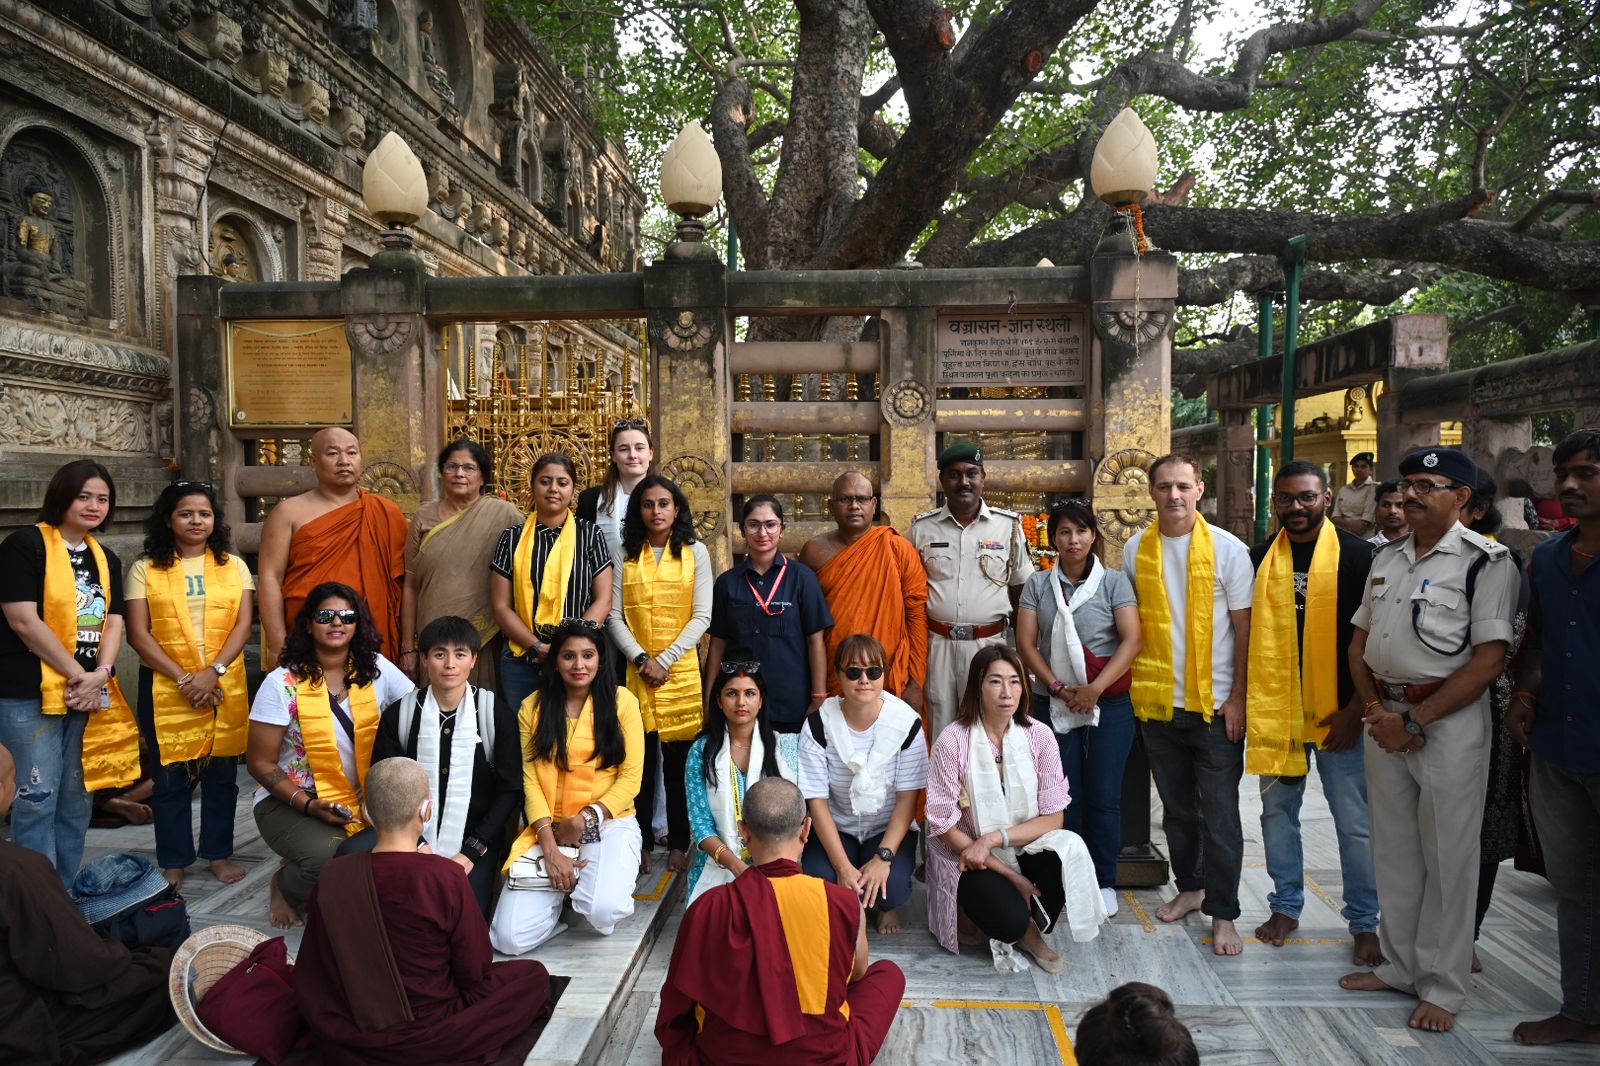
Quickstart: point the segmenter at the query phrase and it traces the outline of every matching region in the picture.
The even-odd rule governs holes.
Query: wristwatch
[[[1400,716],[1405,729],[1408,734],[1419,737],[1424,735],[1424,727],[1413,719],[1409,708],[1400,712]]]
[[[462,845],[462,850],[471,852],[479,859],[486,857],[488,849],[486,845],[476,837],[469,837],[463,838]]]
[[[650,655],[646,652],[641,652],[633,658],[632,663],[636,668],[640,668],[650,661]]]
[[[210,669],[214,671],[219,678],[225,676],[228,669],[227,665],[221,662],[216,662],[210,665]]]
[[[876,857],[887,863],[892,862],[895,856],[895,852],[886,847],[880,847],[876,852]]]

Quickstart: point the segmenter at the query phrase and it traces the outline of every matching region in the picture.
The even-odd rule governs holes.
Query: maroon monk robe
[[[131,952],[122,944],[103,941],[82,918],[48,859],[12,843],[0,840],[0,1062],[12,1066],[45,1066],[97,1062],[154,1038],[176,1022],[166,987],[172,952],[155,947]]]
[[[552,978],[538,961],[516,960],[493,964],[487,925],[463,870],[452,860],[426,854],[381,852],[338,857],[327,864],[308,902],[306,928],[294,971],[296,997],[326,1066],[386,1064],[493,1063],[515,1048],[524,1057],[548,1020],[565,978]],[[375,942],[350,936],[366,927],[382,931]],[[345,973],[367,974],[359,983],[345,981]],[[394,963],[388,967],[385,945]]]
[[[873,963],[859,981],[851,982],[862,911],[858,898],[847,889],[804,874],[796,862],[779,860],[749,869],[732,883],[709,890],[685,913],[674,946],[655,1027],[664,1066],[716,1066],[757,1063],[767,1066],[868,1066],[876,1056],[893,1022],[906,983],[900,969],[888,961]],[[825,922],[827,956],[815,950]]]

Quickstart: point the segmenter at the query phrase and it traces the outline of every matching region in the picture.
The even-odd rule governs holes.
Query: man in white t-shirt
[[[1239,893],[1243,844],[1238,788],[1242,776],[1246,666],[1254,573],[1247,546],[1224,529],[1205,524],[1212,547],[1215,577],[1212,591],[1210,663],[1196,665],[1201,672],[1209,665],[1212,707],[1197,706],[1201,693],[1191,691],[1186,648],[1189,619],[1188,576],[1195,531],[1204,521],[1197,508],[1204,489],[1197,462],[1185,456],[1170,455],[1157,459],[1149,469],[1150,490],[1156,506],[1158,525],[1135,534],[1124,547],[1124,569],[1138,596],[1147,667],[1167,650],[1171,661],[1172,707],[1141,706],[1140,662],[1135,665],[1134,699],[1141,735],[1163,806],[1163,822],[1178,895],[1156,911],[1161,921],[1178,922],[1195,909],[1212,918],[1214,953],[1237,956],[1244,945],[1233,924],[1240,914]],[[1155,648],[1157,606],[1138,582],[1139,553],[1146,536],[1160,536],[1162,574],[1171,638],[1170,650]]]

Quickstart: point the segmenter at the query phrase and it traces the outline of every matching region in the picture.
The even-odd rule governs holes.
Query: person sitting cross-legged
[[[398,756],[373,765],[366,778],[365,807],[379,838],[373,850],[329,860],[308,900],[306,928],[294,970],[295,996],[326,1066],[380,1064],[491,1063],[507,1055],[521,1062],[545,1026],[565,980],[551,977],[543,965],[530,959],[493,963],[487,927],[464,869],[418,842],[434,814],[427,773],[416,761]]]
[[[875,1059],[889,1031],[905,989],[904,973],[890,961],[869,964],[864,908],[852,890],[802,873],[799,861],[811,828],[799,787],[779,777],[763,777],[746,792],[739,827],[752,855],[752,864],[732,882],[709,889],[683,916],[662,990],[655,1031],[662,1048],[662,1066],[708,1066],[759,1063],[769,1066],[817,1063],[864,1066]]]

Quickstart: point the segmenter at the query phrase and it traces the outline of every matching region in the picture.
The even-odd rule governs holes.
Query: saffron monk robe
[[[404,1064],[523,1062],[547,1022],[567,979],[552,976],[535,960],[514,960],[493,964],[487,926],[462,867],[416,843],[434,814],[427,773],[414,761],[398,756],[373,765],[366,782],[366,807],[380,839],[372,851],[329,861],[309,901],[306,929],[294,970],[295,995],[325,1066]]]
[[[259,555],[258,602],[262,632],[262,669],[271,670],[276,664],[285,636],[310,591],[325,582],[337,582],[354,588],[367,603],[382,640],[381,651],[390,658],[399,659],[400,612],[405,565],[404,549],[409,527],[403,514],[389,499],[356,488],[364,468],[359,441],[352,432],[332,426],[316,433],[309,447],[316,488],[284,500],[272,509],[263,527]]]
[[[905,989],[905,975],[890,961],[869,964],[864,911],[853,891],[804,874],[798,862],[811,828],[800,791],[792,782],[774,776],[757,781],[746,794],[739,829],[751,852],[753,864],[731,883],[707,890],[683,916],[662,990],[655,1032],[663,1050],[662,1066],[713,1066],[756,1063],[770,1066],[864,1066],[875,1059],[884,1042]]]
[[[828,506],[838,528],[814,537],[803,546],[797,558],[816,572],[835,624],[827,633],[826,661],[833,662],[839,644],[851,634],[869,634],[879,641],[887,652],[885,689],[920,711],[927,667],[928,635],[926,616],[927,576],[916,548],[889,526],[874,524],[879,512],[879,498],[870,481],[861,473],[849,472],[835,480]],[[830,694],[841,695],[838,678],[830,673]]]

